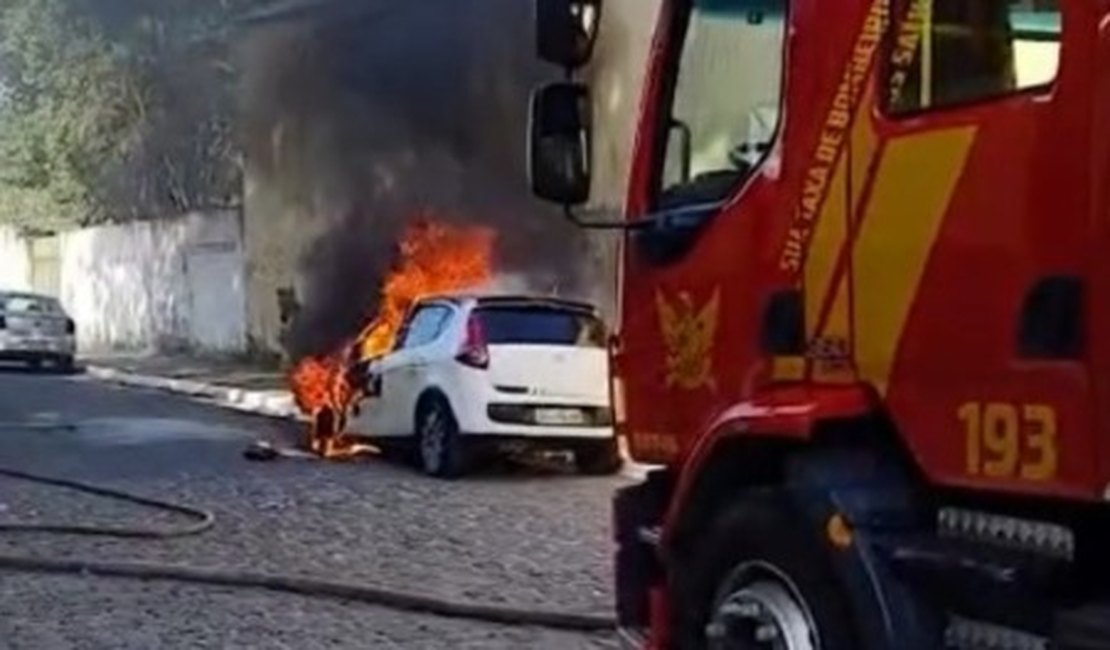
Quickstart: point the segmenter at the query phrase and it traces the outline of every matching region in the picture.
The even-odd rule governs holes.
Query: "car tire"
[[[420,467],[425,474],[436,478],[453,479],[462,476],[467,468],[465,448],[456,419],[445,399],[439,396],[424,398],[419,406],[416,419],[416,454]]]
[[[604,476],[616,474],[623,468],[623,462],[617,440],[613,438],[608,440],[582,443],[574,450],[574,459],[576,467],[580,474],[595,476]]]
[[[63,356],[55,361],[55,368],[58,373],[66,375],[73,374],[76,368],[75,360],[73,356]]]
[[[783,642],[781,646],[793,650],[852,650],[857,648],[850,609],[823,549],[827,546],[780,492],[762,492],[745,496],[718,515],[692,547],[682,551],[686,559],[670,578],[674,596],[677,649],[686,650],[712,650],[736,647],[762,647],[753,639],[756,630],[771,627]]]

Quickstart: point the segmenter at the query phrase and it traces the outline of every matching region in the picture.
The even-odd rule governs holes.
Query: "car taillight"
[[[483,328],[479,319],[472,315],[467,321],[465,338],[456,357],[459,362],[471,367],[482,369],[488,368],[490,360],[489,352]]]
[[[66,333],[71,335],[76,333],[76,325],[74,319],[67,319],[66,324]]]

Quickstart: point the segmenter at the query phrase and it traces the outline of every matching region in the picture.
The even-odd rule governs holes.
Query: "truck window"
[[[893,35],[889,38],[886,74],[888,113],[902,114],[977,102],[1051,84],[1056,78],[1060,60],[1062,20],[1058,0],[895,0]]]
[[[671,82],[673,89],[669,123],[663,124],[666,145],[661,165],[657,202],[660,209],[683,204],[707,203],[726,199],[752,172],[768,150],[777,131],[781,101],[785,38],[786,0],[687,0],[685,29],[683,40],[673,56],[677,57]]]
[[[607,344],[605,328],[600,319],[586,313],[545,307],[483,307],[477,311],[488,344],[561,345],[583,347],[603,347]]]

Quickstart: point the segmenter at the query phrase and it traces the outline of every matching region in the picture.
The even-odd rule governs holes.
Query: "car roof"
[[[44,294],[22,291],[18,291],[0,290],[0,298],[6,299],[19,298],[54,301],[57,302],[57,298]]]
[[[544,306],[588,313],[592,315],[598,315],[598,307],[586,302],[560,298],[548,295],[523,293],[515,294],[506,293],[502,294],[464,292],[451,294],[442,294],[425,297],[418,302],[422,304],[436,302],[450,302],[458,304],[470,302],[482,307]]]

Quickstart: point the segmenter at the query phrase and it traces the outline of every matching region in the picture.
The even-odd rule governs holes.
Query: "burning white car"
[[[455,477],[465,472],[469,460],[484,452],[520,443],[573,451],[579,471],[595,475],[619,471],[621,461],[612,423],[606,329],[595,308],[585,304],[542,297],[451,295],[421,300],[412,309],[396,339],[395,349],[367,366],[365,391],[369,396],[348,423],[349,433],[374,439],[384,445],[403,443],[412,448],[424,472],[437,477]]]

